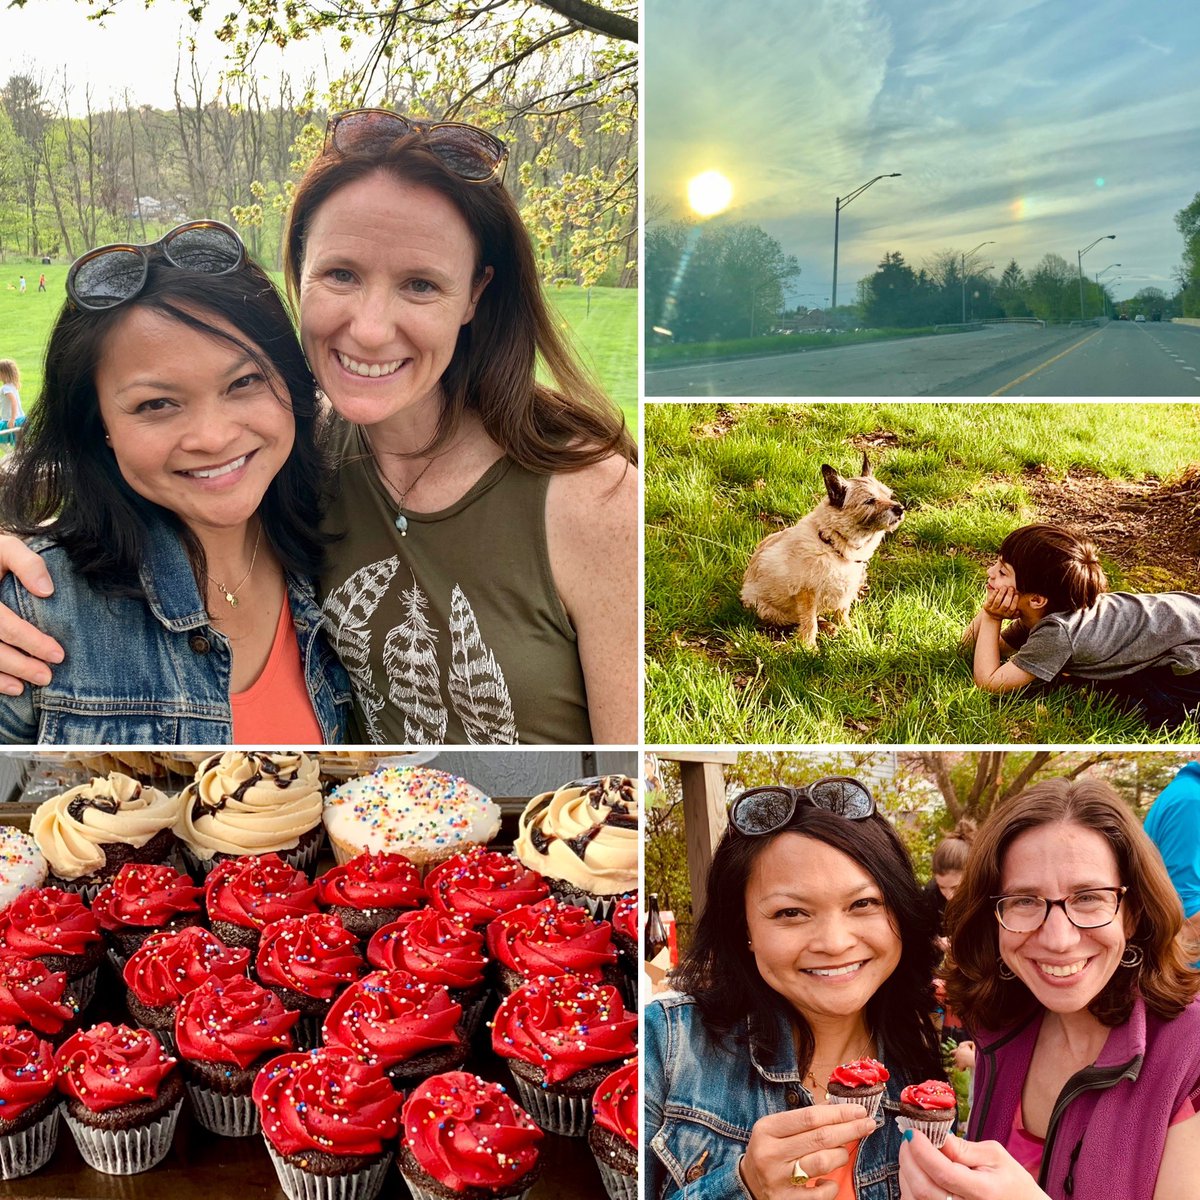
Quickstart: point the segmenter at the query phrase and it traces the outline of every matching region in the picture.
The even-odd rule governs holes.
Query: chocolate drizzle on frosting
[[[120,811],[123,802],[116,797],[110,796],[89,796],[79,795],[72,799],[67,808],[68,814],[74,819],[82,823],[87,809],[94,808],[111,815],[115,814]],[[138,799],[142,792],[142,786],[137,784],[129,797],[131,801]]]

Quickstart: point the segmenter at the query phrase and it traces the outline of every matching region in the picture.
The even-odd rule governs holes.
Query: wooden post
[[[723,763],[735,761],[736,755],[718,752],[699,753],[692,755],[683,752],[669,756],[679,759],[682,789],[693,920],[697,920],[704,907],[706,877],[713,853],[726,825],[725,786]]]

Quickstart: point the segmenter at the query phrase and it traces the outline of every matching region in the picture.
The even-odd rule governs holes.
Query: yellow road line
[[[1007,384],[989,395],[998,396],[1003,394],[1027,380],[1037,373],[1061,359],[1099,334],[1100,330],[1096,330],[1091,334]]]

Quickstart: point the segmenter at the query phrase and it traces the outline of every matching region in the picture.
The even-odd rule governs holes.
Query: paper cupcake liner
[[[876,1093],[862,1097],[854,1096],[840,1096],[829,1093],[826,1097],[826,1102],[831,1104],[840,1105],[858,1104],[866,1108],[868,1117],[875,1118],[879,1110],[886,1091],[882,1089]]]
[[[490,995],[489,991],[485,989],[482,995],[469,1005],[463,1005],[460,1025],[463,1031],[464,1040],[471,1041],[481,1027]]]
[[[590,1096],[572,1097],[558,1094],[526,1081],[512,1071],[512,1077],[521,1100],[521,1104],[540,1127],[549,1132],[571,1137],[580,1137],[586,1135],[591,1118]]]
[[[407,1174],[401,1171],[401,1175],[414,1200],[445,1200],[445,1195],[436,1193],[423,1188],[420,1184]],[[532,1190],[532,1186],[519,1192],[497,1195],[493,1200],[525,1200]]]
[[[0,1137],[0,1180],[9,1180],[31,1174],[45,1165],[53,1155],[57,1145],[59,1129],[59,1106],[54,1107],[49,1114],[26,1129]]]
[[[308,1173],[285,1161],[266,1137],[263,1139],[274,1164],[280,1185],[290,1200],[375,1200],[382,1188],[385,1177],[393,1156],[389,1151],[377,1164],[351,1175],[326,1177]]]
[[[106,952],[109,963],[115,972],[119,980],[123,980],[123,972],[128,959],[127,957],[114,947],[109,947]]]
[[[208,1087],[185,1080],[185,1086],[192,1103],[194,1113],[198,1122],[212,1133],[227,1137],[245,1137],[261,1133],[261,1124],[258,1112],[249,1093],[243,1096],[223,1094]]]
[[[950,1130],[953,1121],[918,1120],[898,1115],[895,1119],[897,1127],[903,1132],[910,1129],[914,1131],[923,1133],[935,1147],[941,1148]]]
[[[173,1026],[171,1027],[154,1028],[150,1030],[155,1035],[169,1055],[178,1058],[179,1054]]]
[[[105,885],[104,883],[95,883],[85,884],[78,881],[64,880],[54,884],[62,890],[75,893],[80,896],[84,903],[90,908],[96,896]]]
[[[284,863],[296,869],[303,870],[311,881],[313,877],[317,861],[324,842],[324,837],[313,838],[310,845],[303,849],[298,845],[290,850],[282,851],[264,851],[258,853],[277,853]],[[184,864],[187,872],[201,887],[206,878],[222,859],[212,858],[205,860],[199,857],[187,843],[183,843],[182,848]],[[246,854],[238,857],[249,857],[251,852]]]
[[[607,1193],[609,1200],[636,1200],[637,1194],[637,1175],[627,1175],[615,1170],[611,1167],[597,1158],[596,1163]]]
[[[81,1156],[92,1168],[108,1174],[121,1175],[135,1174],[148,1170],[164,1159],[170,1150],[176,1125],[184,1101],[182,1096],[169,1112],[148,1125],[121,1130],[104,1130],[82,1123],[72,1116],[66,1103],[61,1106],[62,1115],[74,1137]]]
[[[325,1015],[301,1015],[297,1023],[291,1029],[296,1051],[305,1052],[321,1046],[321,1030]]]
[[[73,995],[81,1013],[90,1005],[96,994],[99,966],[84,974],[74,979],[67,979],[66,991]]]

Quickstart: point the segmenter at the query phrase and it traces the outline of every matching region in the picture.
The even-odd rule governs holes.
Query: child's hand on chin
[[[1017,591],[1010,586],[995,588],[988,585],[982,610],[993,618],[1000,620],[1014,619],[1018,616]]]

